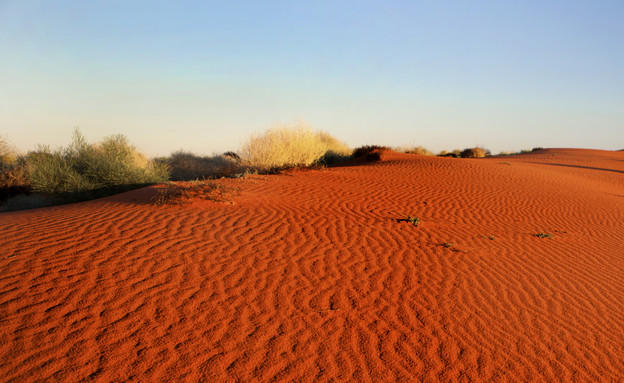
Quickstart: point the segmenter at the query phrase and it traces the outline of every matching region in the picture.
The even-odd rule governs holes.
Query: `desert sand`
[[[46,381],[141,381],[276,382],[375,381],[624,381],[624,152],[572,149],[547,149],[528,154],[480,159],[455,159],[386,152],[378,163],[352,163],[330,168],[218,181],[241,189],[230,203],[198,200],[183,206],[156,206],[150,202],[158,186],[82,203],[0,214],[0,380],[7,382]],[[419,227],[401,220],[408,216],[420,217]],[[552,234],[553,238],[537,238],[541,232]]]

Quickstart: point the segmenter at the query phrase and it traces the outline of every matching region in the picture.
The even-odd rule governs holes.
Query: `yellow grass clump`
[[[343,143],[327,133],[312,130],[308,124],[303,121],[292,124],[276,123],[268,130],[263,133],[251,135],[240,151],[240,156],[245,165],[262,170],[281,169],[290,167],[307,166],[322,162],[333,162],[342,157],[346,158],[351,154],[351,150]]]

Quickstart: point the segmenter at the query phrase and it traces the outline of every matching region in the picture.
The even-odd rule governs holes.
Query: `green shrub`
[[[127,190],[134,187],[163,182],[167,180],[169,176],[166,164],[148,160],[131,145],[123,135],[116,135],[108,137],[98,144],[88,144],[80,132],[75,130],[71,144],[65,148],[53,150],[46,146],[39,146],[35,151],[28,153],[25,159],[26,167],[26,176],[32,187],[33,191],[39,192],[60,194],[96,191],[102,191],[106,194],[117,191]]]
[[[243,146],[240,152],[242,163],[246,166],[264,171],[301,166],[309,166],[321,162],[326,154],[330,159],[329,153],[339,154],[349,149],[340,146],[339,141],[325,133],[314,131],[302,120],[293,125],[289,125],[278,123],[264,133],[252,135]]]
[[[76,163],[72,163],[74,159],[65,157],[61,151],[56,151],[52,152],[49,147],[39,146],[36,151],[28,153],[26,160],[26,175],[32,187],[33,191],[51,193],[66,193],[70,192],[83,191],[96,188],[95,184],[91,182],[80,174]]]

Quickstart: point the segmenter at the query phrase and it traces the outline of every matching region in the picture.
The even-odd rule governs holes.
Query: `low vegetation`
[[[419,226],[421,222],[419,217],[408,216],[407,218],[398,219],[397,221],[400,222],[407,222],[413,225],[414,226]]]
[[[28,194],[31,189],[25,173],[25,167],[16,161],[10,164],[6,164],[0,165],[0,205],[4,204],[9,199],[22,194]]]
[[[169,176],[167,167],[163,164],[148,160],[129,143],[125,136],[115,135],[106,138],[99,144],[88,144],[79,130],[75,130],[71,143],[67,147],[52,150],[47,146],[40,146],[34,151],[27,154],[25,158],[26,174],[33,191],[47,193],[79,193],[101,191],[106,194],[139,186],[167,181]]]
[[[444,150],[439,153],[438,156],[445,157],[447,157],[460,158],[461,154],[461,150],[457,149],[454,150],[450,152],[445,150]]]
[[[326,150],[325,152],[318,161],[320,163],[326,165],[334,164],[348,159],[351,157],[353,151],[343,142],[337,139],[326,132],[321,131],[317,133],[317,137],[320,142],[325,146]]]
[[[490,150],[480,147],[474,147],[472,148],[467,148],[463,150],[457,149],[452,150],[454,151],[448,151],[444,150],[439,153],[438,156],[446,157],[459,158],[481,158],[490,156],[491,154]]]
[[[182,151],[174,152],[168,157],[149,160],[127,141],[124,135],[114,135],[103,139],[100,143],[92,144],[87,142],[79,130],[75,130],[69,146],[52,150],[49,146],[41,145],[25,155],[19,155],[6,138],[0,135],[0,205],[13,201],[13,205],[28,204],[37,199],[45,200],[45,204],[83,200],[112,194],[134,188],[169,181],[198,181],[194,183],[169,184],[157,194],[155,204],[161,204],[183,200],[196,196],[220,201],[222,190],[206,180],[225,177],[236,177],[250,173],[268,173],[290,168],[332,164],[352,158],[371,162],[380,160],[382,152],[391,149],[385,146],[373,145],[362,146],[352,150],[344,143],[325,132],[313,130],[304,120],[291,124],[276,123],[266,132],[251,135],[238,154],[230,151],[221,155],[201,156]],[[441,151],[438,156],[462,158],[482,158],[490,155],[490,151],[479,146],[462,150]],[[434,155],[430,151],[420,145],[395,150],[411,154]],[[402,220],[418,226],[420,221],[416,216]],[[542,147],[534,147],[531,152],[540,151]],[[499,155],[518,154],[502,151]]]
[[[156,159],[157,162],[165,164],[169,169],[170,175],[170,179],[174,181],[186,181],[226,177],[230,177],[236,174],[244,171],[239,158],[234,152],[228,152],[218,156],[199,156],[188,152],[178,151],[173,153],[170,157]]]
[[[435,154],[422,146],[416,146],[414,147],[403,148],[399,150],[405,153],[412,154],[422,155],[431,156]]]
[[[71,143],[66,147],[53,150],[48,146],[39,145],[36,149],[9,162],[3,158],[0,179],[0,203],[6,202],[4,210],[14,210],[89,199],[108,195],[138,187],[167,181],[169,177],[167,166],[147,159],[121,135],[111,136],[96,144],[88,144],[79,130],[75,130]],[[31,193],[38,193],[30,197]]]
[[[546,238],[550,239],[554,238],[554,235],[543,231],[535,235],[536,237],[541,238]]]
[[[506,156],[516,154],[518,153],[507,151],[502,151],[498,153],[497,156]]]
[[[167,183],[163,188],[159,189],[156,195],[152,198],[152,202],[157,206],[168,205],[182,205],[188,203],[194,198],[221,202],[230,201],[230,197],[240,194],[240,189],[230,188],[214,181],[203,180],[197,181],[173,183]]]
[[[0,135],[0,167],[8,166],[16,161],[17,157],[17,153],[6,137]]]
[[[292,125],[278,123],[263,133],[252,135],[243,146],[239,154],[243,165],[262,172],[271,171],[294,167],[306,167],[316,164],[321,164],[329,162],[334,162],[342,158],[346,159],[350,156],[351,152],[347,145],[326,133],[312,130],[309,125],[302,121]]]
[[[381,152],[386,150],[390,150],[390,148],[385,146],[371,145],[364,145],[366,146],[361,146],[352,151],[352,158],[356,158],[363,159],[370,162],[379,161],[381,158]]]
[[[497,154],[497,156],[507,156],[512,155],[525,154],[539,151],[545,149],[541,147],[534,147],[534,148],[530,150],[528,149],[522,149],[521,151],[517,152],[506,151],[502,151]]]
[[[484,148],[477,147],[473,147],[475,148],[469,148],[465,149],[460,153],[460,157],[463,158],[483,158],[490,154]]]
[[[26,178],[24,164],[19,161],[17,152],[5,136],[0,136],[0,205],[4,203],[9,199],[15,196],[30,192],[30,185]]]

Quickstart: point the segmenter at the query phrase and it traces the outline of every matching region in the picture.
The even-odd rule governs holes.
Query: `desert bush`
[[[327,133],[322,131],[317,133],[317,137],[320,142],[326,147],[326,151],[319,161],[325,164],[331,164],[346,160],[350,158],[353,151],[343,142],[334,137]]]
[[[459,155],[463,158],[481,158],[486,157],[486,152],[487,151],[482,148],[478,147],[473,147],[475,148],[468,148],[463,150]]]
[[[26,176],[32,187],[33,191],[48,193],[80,193],[98,190],[114,192],[128,189],[137,186],[163,182],[169,178],[167,165],[148,160],[131,145],[123,135],[116,135],[108,137],[98,144],[88,144],[79,130],[75,130],[71,143],[67,147],[53,150],[46,146],[39,146],[35,151],[28,153],[25,159],[26,169]]]
[[[444,150],[439,153],[438,156],[446,157],[459,158],[461,157],[461,151],[458,149],[456,149],[451,152]]]
[[[497,156],[506,156],[516,154],[515,152],[507,151],[502,151],[498,153]]]
[[[0,166],[12,164],[17,158],[17,153],[13,146],[10,143],[8,139],[4,136],[0,135]]]
[[[181,151],[177,151],[168,158],[157,160],[160,162],[166,163],[169,167],[172,181],[186,181],[213,178],[226,177],[242,171],[242,168],[235,156],[237,155],[232,152],[227,152],[220,156],[204,157]]]
[[[89,182],[89,180],[81,176],[79,172],[71,162],[65,157],[61,151],[52,151],[49,147],[43,146],[39,146],[36,150],[27,154],[26,159],[26,176],[30,183],[33,190],[37,192],[56,193],[62,193],[79,191],[83,191],[95,188],[95,185]]]
[[[410,154],[414,154],[430,156],[434,153],[430,151],[422,146],[415,146],[417,147],[408,148],[401,150],[404,152]]]
[[[331,151],[341,152],[337,140],[325,133],[314,131],[303,120],[293,125],[279,123],[263,133],[252,135],[243,146],[240,152],[242,163],[246,166],[264,171],[301,166],[309,166],[322,160],[324,155]]]
[[[25,170],[25,166],[16,161],[8,165],[0,165],[0,204],[2,204],[9,199],[20,194],[28,194],[30,191],[30,185],[26,177]]]
[[[390,150],[390,148],[385,146],[373,145],[364,145],[366,146],[361,146],[353,150],[352,154],[352,158],[358,158],[365,157],[370,160],[374,159],[373,156],[377,159],[381,158],[380,157],[380,152],[387,150]]]

